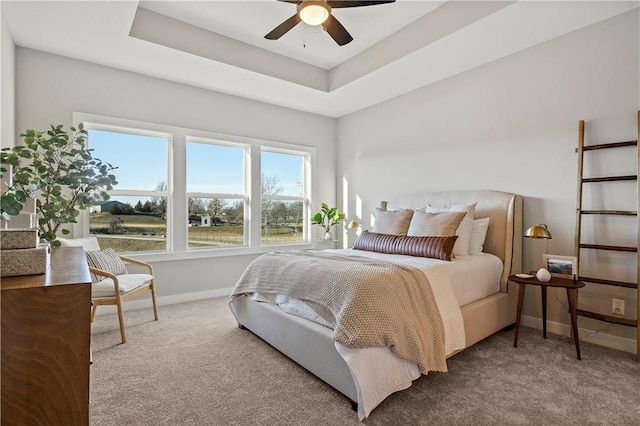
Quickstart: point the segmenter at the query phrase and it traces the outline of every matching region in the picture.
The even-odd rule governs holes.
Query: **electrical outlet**
[[[625,311],[625,301],[620,299],[614,299],[616,298],[612,299],[612,313],[616,315],[624,315]]]

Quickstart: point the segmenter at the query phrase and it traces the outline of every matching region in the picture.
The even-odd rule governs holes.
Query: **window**
[[[307,221],[306,208],[309,204],[307,197],[307,183],[308,155],[284,151],[275,151],[264,148],[261,153],[261,218],[262,222],[261,239],[262,244],[277,244],[302,242],[307,240],[306,225]]]
[[[94,156],[117,167],[114,171],[118,183],[111,192],[109,201],[93,205],[74,228],[74,236],[96,235],[102,247],[112,247],[119,252],[147,252],[149,260],[180,259],[272,251],[276,245],[310,247],[309,229],[314,148],[150,123],[76,113],[73,122],[83,122],[89,134],[88,144]]]
[[[245,147],[225,145],[215,142],[188,139],[186,145],[186,154],[188,221],[188,249],[242,246],[246,245],[245,226],[245,206],[248,199],[245,181]]]
[[[111,247],[120,252],[149,251],[167,251],[167,214],[168,210],[167,171],[169,136],[152,135],[91,126],[88,130],[88,145],[94,156],[117,167],[113,172],[119,182],[110,193],[111,198],[107,201],[98,203],[92,206],[89,213],[89,227],[90,233],[97,236],[101,247]]]

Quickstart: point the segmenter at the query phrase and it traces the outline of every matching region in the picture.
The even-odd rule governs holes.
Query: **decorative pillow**
[[[69,239],[61,237],[58,237],[58,241],[60,241],[62,247],[83,247],[85,251],[95,251],[100,250],[99,242],[95,236],[89,236],[91,237],[77,238],[73,239]]]
[[[447,261],[451,261],[453,249],[457,236],[409,236],[385,234],[363,231],[357,239],[354,245],[353,249],[358,250],[372,251],[390,254],[397,254],[438,259]]]
[[[473,221],[473,229],[470,241],[469,250],[469,255],[479,254],[482,253],[483,249],[484,242],[486,238],[487,233],[490,219],[488,218],[477,219]]]
[[[410,236],[451,236],[455,235],[458,228],[467,212],[451,212],[429,213],[419,211],[415,211],[411,220],[407,235]]]
[[[87,260],[89,266],[95,268],[105,271],[117,276],[127,274],[128,272],[125,264],[120,258],[118,254],[111,247],[104,250],[92,251],[87,251],[85,252]],[[93,283],[94,282],[99,282],[107,277],[91,273]]]
[[[455,234],[459,237],[454,248],[454,252],[455,256],[466,256],[469,252],[469,247],[473,226],[474,215],[477,202],[466,205],[453,205],[446,207],[440,207],[429,205],[425,208],[425,212],[468,212],[462,220]]]
[[[414,212],[413,210],[393,210],[393,211],[376,208],[375,219],[372,231],[376,233],[398,235],[406,235]]]

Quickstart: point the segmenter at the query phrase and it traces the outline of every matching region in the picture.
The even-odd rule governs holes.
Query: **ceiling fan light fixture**
[[[298,13],[301,20],[309,25],[315,26],[323,23],[329,18],[331,7],[324,1],[304,1],[298,4]]]

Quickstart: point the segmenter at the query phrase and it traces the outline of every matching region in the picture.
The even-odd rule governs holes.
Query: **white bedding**
[[[498,257],[487,253],[482,253],[477,255],[459,256],[449,262],[435,259],[411,256],[385,254],[360,250],[342,249],[330,250],[337,253],[350,254],[385,260],[415,267],[430,275],[445,274],[449,279],[449,283],[455,295],[457,302],[460,307],[500,291],[500,279],[503,269],[503,263]]]
[[[447,356],[465,347],[465,339],[462,315],[459,307],[499,291],[499,281],[502,270],[502,263],[496,256],[485,254],[459,257],[450,262],[427,258],[399,255],[391,255],[374,252],[346,249],[338,249],[330,251],[347,255],[365,256],[416,267],[424,272],[431,284],[445,327],[445,345]],[[417,366],[392,354],[388,347],[379,347],[359,349],[347,347],[336,342],[336,349],[348,365],[354,379],[358,395],[358,415],[361,420],[368,416],[373,409],[392,393],[408,388],[420,374]],[[302,301],[282,295],[256,294],[251,297],[255,300],[275,304],[288,313],[302,317],[325,326],[329,335],[332,331],[329,325]]]

